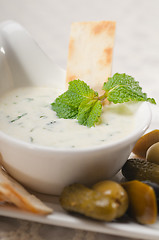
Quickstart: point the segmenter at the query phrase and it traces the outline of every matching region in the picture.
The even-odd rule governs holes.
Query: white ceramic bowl
[[[0,151],[2,156],[1,163],[11,175],[20,182],[32,189],[44,193],[59,195],[65,185],[77,182],[91,184],[104,179],[109,178],[116,174],[121,168],[127,159],[137,139],[145,132],[149,125],[151,120],[151,113],[148,103],[142,103],[137,111],[135,115],[135,129],[130,135],[121,140],[102,146],[85,148],[80,150],[72,149],[58,149],[33,145],[13,138],[0,131]],[[4,93],[10,89],[22,86],[37,86],[44,85],[62,89],[65,89],[65,71],[56,66],[42,51],[32,39],[28,33],[18,24],[12,21],[8,21],[0,24],[0,94]]]

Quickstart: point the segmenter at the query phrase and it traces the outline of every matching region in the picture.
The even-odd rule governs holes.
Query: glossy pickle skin
[[[148,161],[159,165],[159,142],[158,142],[154,144],[147,150],[146,155],[146,160]]]
[[[146,157],[146,153],[149,148],[154,144],[158,142],[159,142],[159,130],[157,129],[154,130],[144,135],[140,138],[139,139],[136,143],[132,151],[135,155],[142,159],[145,159]]]
[[[135,219],[138,223],[143,224],[152,224],[156,222],[157,216],[157,200],[155,194],[155,192],[153,188],[147,184],[137,180],[126,182],[121,184],[125,189],[127,192],[129,199],[129,203],[128,214]]]
[[[106,180],[104,181],[99,182],[93,186],[93,189],[102,193],[106,196],[111,198],[115,200],[119,204],[117,208],[116,209],[116,218],[118,218],[124,215],[124,214],[128,208],[128,202],[129,204],[127,192],[125,190],[120,184],[114,181],[108,180]]]
[[[150,162],[140,159],[129,159],[124,165],[122,169],[122,173],[124,177],[128,180],[136,180],[134,179],[141,181],[148,180],[155,183],[159,184],[159,165],[154,163]]]
[[[129,181],[122,184],[123,188],[124,187],[128,194],[129,200],[129,212],[131,216],[136,219],[136,221],[142,224],[152,224],[156,222],[158,209],[157,200],[156,190],[157,190],[156,184],[159,184],[159,165],[146,161],[142,159],[129,159],[125,164],[122,169],[122,172],[125,178]],[[150,182],[153,182],[154,184],[150,184]],[[154,187],[155,185],[156,189]]]
[[[60,197],[60,201],[61,205],[65,210],[79,213],[97,220],[107,221],[111,221],[118,217],[118,210],[121,206],[121,204],[118,200],[113,198],[109,196],[104,195],[102,192],[91,189],[81,184],[72,184],[71,186],[65,187]],[[128,204],[127,202],[125,207],[124,205],[123,212],[122,210],[124,216],[125,211],[126,212]]]
[[[155,193],[157,202],[157,206],[159,206],[159,186],[158,184],[150,181],[144,181],[142,182],[148,185],[153,188],[153,189]],[[159,211],[159,207],[158,208],[158,213]]]

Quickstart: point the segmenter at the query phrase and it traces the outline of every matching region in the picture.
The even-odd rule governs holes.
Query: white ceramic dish
[[[99,147],[81,149],[62,149],[60,150],[53,148],[37,146],[15,139],[1,132],[0,133],[0,150],[2,157],[1,161],[3,165],[10,174],[22,183],[32,189],[44,193],[59,194],[65,185],[76,182],[91,184],[100,180],[111,177],[116,174],[126,161],[136,141],[146,130],[150,124],[151,116],[151,112],[148,103],[142,103],[137,111],[135,115],[135,129],[130,135],[119,141]],[[49,86],[65,90],[65,71],[61,69],[53,63],[48,58],[37,45],[26,31],[17,23],[10,21],[9,22],[5,22],[0,25],[0,69],[1,73],[0,80],[0,94],[4,93],[10,89],[22,86]]]

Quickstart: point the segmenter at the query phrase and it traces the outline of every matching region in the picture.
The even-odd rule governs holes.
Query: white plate
[[[61,207],[58,201],[57,197],[48,196],[39,194],[38,197],[48,205],[54,209],[54,213],[50,215],[46,216],[40,216],[26,212],[20,210],[16,208],[11,206],[1,205],[0,208],[0,215],[5,216],[26,220],[38,222],[45,224],[47,224],[65,227],[97,232],[120,236],[129,237],[129,238],[146,239],[150,240],[154,239],[159,240],[159,217],[155,224],[151,225],[141,225],[134,222],[131,219],[125,218],[121,221],[117,221],[109,223],[92,220],[91,219],[74,214],[70,214],[64,211]]]

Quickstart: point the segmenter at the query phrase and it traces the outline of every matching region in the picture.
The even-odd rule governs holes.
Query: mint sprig
[[[113,77],[109,78],[107,82],[104,83],[103,87],[104,93],[102,96],[98,96],[98,93],[89,87],[85,82],[80,80],[76,80],[69,82],[69,86],[67,91],[61,95],[51,104],[54,111],[56,111],[58,117],[66,119],[77,119],[79,124],[89,127],[95,126],[96,123],[98,123],[102,112],[102,102],[107,98],[109,102],[118,103],[122,103],[132,101],[136,102],[141,101],[147,101],[151,103],[156,104],[154,98],[147,98],[147,94],[142,92],[142,88],[139,86],[139,82],[135,81],[133,77],[129,76],[130,75],[116,73]]]
[[[105,90],[105,94],[107,97],[108,101],[115,103],[122,103],[130,101],[147,101],[154,104],[156,103],[154,99],[152,98],[147,98],[147,94],[142,92],[142,88],[139,86],[139,82],[134,80],[134,78],[130,76],[129,75],[116,73],[112,78],[108,78],[108,82],[105,82],[103,86],[103,90]]]

